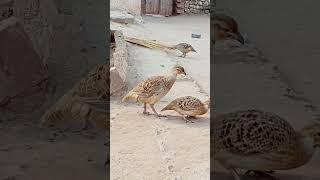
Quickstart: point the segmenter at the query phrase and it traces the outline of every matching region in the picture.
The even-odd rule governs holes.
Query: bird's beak
[[[198,52],[194,49],[192,51],[194,52]]]
[[[238,37],[236,39],[243,44],[245,43],[243,36],[239,33],[236,35]]]
[[[244,40],[243,36],[239,33],[235,34],[230,32],[228,32],[228,35],[233,38],[240,42],[242,44],[244,44]]]
[[[186,77],[187,74],[184,72],[183,73]]]

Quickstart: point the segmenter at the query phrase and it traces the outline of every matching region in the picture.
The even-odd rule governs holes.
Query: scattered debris
[[[197,34],[193,33],[191,35],[192,38],[201,38],[201,34]]]
[[[146,47],[152,49],[168,49],[172,48],[172,46],[164,44],[157,42],[155,41],[157,40],[148,40],[140,39],[132,37],[125,37],[125,40],[128,42],[138,45]]]

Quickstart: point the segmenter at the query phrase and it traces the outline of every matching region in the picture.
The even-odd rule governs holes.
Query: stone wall
[[[1,21],[10,17],[13,15],[13,2],[14,4],[13,0],[3,0],[1,1],[0,2],[0,21]]]
[[[209,14],[210,12],[210,0],[185,0],[184,5],[184,13],[187,14]]]
[[[113,65],[110,69],[110,92],[111,96],[121,94],[121,90],[126,87],[125,86],[126,80],[127,79],[128,65],[128,58],[127,45],[122,32],[120,31],[114,31],[113,34],[114,39],[115,43],[115,49],[112,58]]]
[[[32,41],[34,47],[43,62],[47,63],[50,55],[50,51],[52,43],[52,33],[53,35],[52,25],[50,21],[56,18],[57,14],[56,9],[51,1],[52,0],[42,0],[44,1],[36,0],[31,0],[19,1],[15,0],[14,3],[14,13],[13,15],[21,20],[27,33]]]

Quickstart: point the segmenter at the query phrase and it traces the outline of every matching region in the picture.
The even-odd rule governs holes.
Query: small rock
[[[114,22],[127,24],[129,23],[133,23],[135,20],[134,16],[130,14],[126,13],[128,12],[114,11],[110,11],[110,20]]]
[[[192,38],[201,38],[201,34],[197,34],[193,33],[191,35]]]
[[[4,180],[17,180],[17,178],[13,176],[10,176],[3,179]]]
[[[173,167],[174,169],[173,165],[169,165],[168,168],[169,172],[174,172]]]
[[[86,48],[82,48],[81,47],[80,52],[85,53],[87,53],[87,49]]]
[[[54,142],[57,141],[53,138],[48,138],[48,141],[50,142]]]
[[[28,169],[28,165],[20,165],[19,168],[23,170]]]

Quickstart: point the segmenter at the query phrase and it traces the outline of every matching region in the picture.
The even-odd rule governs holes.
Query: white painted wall
[[[116,9],[125,10],[133,14],[134,15],[141,15],[141,0],[110,0],[110,8],[111,10]]]

